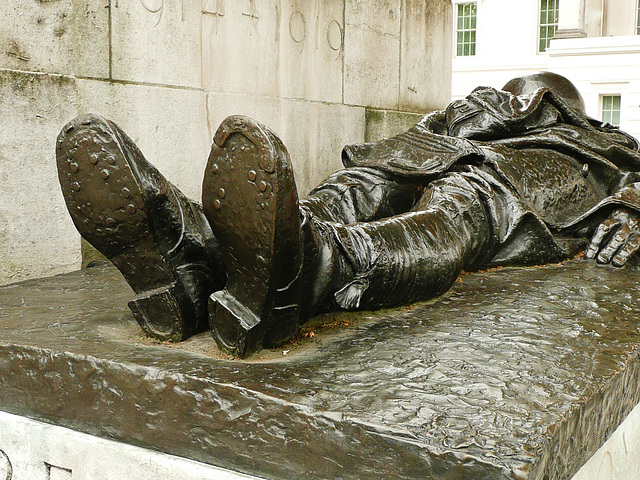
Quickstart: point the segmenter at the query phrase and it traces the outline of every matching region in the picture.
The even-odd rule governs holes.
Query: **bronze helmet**
[[[569,105],[580,112],[585,113],[585,106],[583,98],[572,82],[565,77],[555,73],[545,71],[510,79],[501,89],[516,95],[526,94],[540,88],[548,88],[558,95]]]

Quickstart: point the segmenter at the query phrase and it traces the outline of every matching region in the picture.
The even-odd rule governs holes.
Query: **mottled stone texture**
[[[125,304],[132,293],[113,268],[99,267],[72,274],[0,288],[0,410],[77,429],[84,432],[271,478],[301,478],[570,479],[640,401],[638,349],[640,298],[639,273],[575,261],[561,265],[524,269],[506,269],[464,276],[446,297],[406,308],[370,313],[341,314],[315,319],[307,329],[316,333],[313,337],[245,362],[228,360],[219,354],[206,333],[178,346],[154,343],[141,336]],[[322,322],[335,324],[330,328],[320,328]]]
[[[200,2],[183,0],[179,1],[151,0],[117,1],[111,0],[111,28],[110,43],[112,51],[112,77],[118,80],[201,88],[201,22],[202,14]]]
[[[41,72],[106,78],[109,74],[109,8],[110,0],[2,0],[0,7],[2,26],[0,30],[0,68],[22,71]]]
[[[78,94],[75,82],[69,78],[39,74],[25,74],[0,69],[0,284],[20,281],[34,276],[51,275],[73,269],[79,262],[80,239],[67,213],[57,179],[55,163],[55,141],[59,126],[75,114],[73,103],[77,101]]]
[[[376,142],[394,136],[407,130],[415,125],[424,115],[417,114],[400,113],[396,111],[373,109],[366,109],[366,119],[365,142]]]
[[[387,119],[365,115],[366,108],[387,109],[404,125],[418,114],[445,107],[450,98],[451,4],[448,0],[85,0],[1,0],[0,5],[0,88],[5,96],[15,75],[17,86],[36,79],[41,86],[27,95],[17,90],[2,100],[3,135],[11,138],[12,145],[0,154],[12,160],[0,166],[0,178],[5,195],[12,200],[31,194],[31,198],[16,211],[0,219],[0,285],[81,267],[79,236],[67,230],[71,220],[58,201],[45,201],[57,196],[53,166],[42,168],[41,164],[53,158],[51,146],[60,128],[75,116],[88,113],[100,114],[120,124],[165,176],[191,198],[199,199],[204,166],[213,134],[224,117],[231,114],[255,115],[285,140],[294,163],[297,186],[303,195],[340,166],[341,146],[364,141],[365,130],[386,132]],[[50,219],[45,233],[34,236],[43,215]],[[47,101],[54,111],[47,115],[39,113]]]
[[[402,0],[402,24],[400,40],[400,63],[398,105],[399,110],[411,112],[420,112],[425,110],[437,110],[443,102],[448,104],[450,97],[450,68],[452,45],[451,23],[442,22],[442,18],[452,18],[449,1]]]

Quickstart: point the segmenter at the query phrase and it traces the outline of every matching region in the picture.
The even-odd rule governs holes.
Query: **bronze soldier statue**
[[[511,80],[500,90],[482,86],[444,110],[428,114],[406,132],[380,142],[346,146],[341,154],[345,169],[334,173],[302,200],[298,199],[290,160],[285,146],[269,128],[247,117],[233,116],[223,121],[215,135],[204,177],[202,205],[188,199],[147,161],[131,140],[112,122],[93,115],[77,118],[62,129],[57,146],[59,177],[70,214],[80,233],[118,267],[137,295],[128,305],[147,335],[177,342],[210,327],[221,350],[240,357],[284,343],[315,313],[337,309],[368,309],[405,304],[438,296],[449,289],[462,270],[470,271],[497,266],[527,266],[562,261],[586,248],[585,258],[620,267],[631,262],[640,247],[640,154],[638,141],[616,128],[585,116],[583,98],[567,78],[545,72]]]

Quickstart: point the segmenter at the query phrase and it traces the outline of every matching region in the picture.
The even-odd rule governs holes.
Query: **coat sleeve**
[[[615,193],[605,198],[593,207],[572,221],[570,225],[565,225],[568,227],[575,225],[599,213],[607,208],[623,207],[640,214],[640,182],[634,182],[622,187]]]

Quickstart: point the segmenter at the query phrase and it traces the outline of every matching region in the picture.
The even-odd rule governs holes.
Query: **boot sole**
[[[212,229],[221,246],[227,273],[227,282],[224,290],[212,294],[209,301],[209,318],[214,338],[223,351],[242,358],[264,347],[271,347],[289,338],[297,329],[298,307],[291,288],[298,278],[300,261],[298,200],[289,156],[282,142],[267,128],[247,117],[233,116],[222,122],[214,138],[214,143],[205,172],[203,187],[203,209]]]
[[[98,116],[88,115],[74,120],[65,126],[58,138],[57,149],[58,172],[64,198],[73,221],[80,234],[115,265],[138,295],[129,305],[137,321],[147,335],[163,340],[180,341],[184,338],[185,322],[180,307],[181,287],[159,251],[153,236],[144,195],[115,131],[110,122]]]

